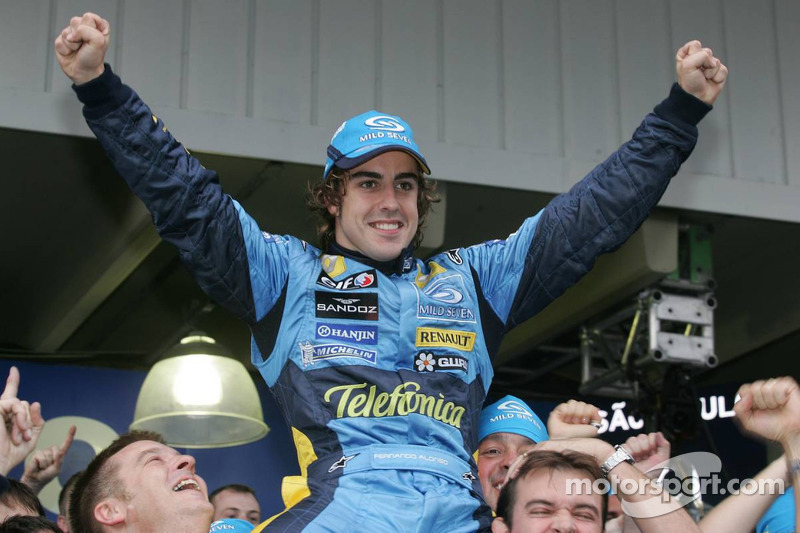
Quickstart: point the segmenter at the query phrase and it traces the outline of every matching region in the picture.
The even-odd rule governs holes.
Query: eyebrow
[[[147,449],[140,452],[136,460],[136,463],[140,463],[143,462],[147,455],[159,455],[162,449],[158,447],[153,447]]]
[[[383,175],[377,172],[369,171],[362,171],[364,170],[351,174],[351,178],[362,178],[383,179]],[[402,172],[394,177],[394,181],[405,179],[413,179],[418,180],[420,176],[416,173],[412,172]]]

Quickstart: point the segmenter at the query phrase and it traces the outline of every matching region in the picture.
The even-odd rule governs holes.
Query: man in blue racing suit
[[[89,13],[72,19],[56,40],[57,57],[83,105],[85,118],[120,174],[150,210],[162,238],[176,246],[198,283],[215,301],[249,324],[252,332],[252,360],[272,391],[292,431],[305,484],[295,491],[292,505],[260,527],[267,531],[382,531],[461,532],[488,531],[492,514],[483,499],[472,454],[477,447],[477,422],[493,374],[491,361],[505,332],[536,314],[588,271],[599,254],[616,249],[640,226],[696,143],[698,121],[707,113],[724,84],[728,69],[696,40],[682,47],[677,56],[678,83],[621,148],[563,196],[558,197],[506,239],[448,251],[424,261],[412,256],[420,237],[419,227],[435,194],[424,174],[431,173],[407,123],[398,117],[371,111],[345,121],[332,138],[322,182],[312,191],[311,205],[323,214],[321,250],[291,236],[268,234],[219,186],[216,173],[201,166],[168,131],[160,119],[103,62],[109,39],[108,21]]]

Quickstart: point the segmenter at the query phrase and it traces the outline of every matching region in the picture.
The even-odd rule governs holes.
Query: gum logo
[[[454,355],[438,355],[431,352],[422,351],[418,353],[415,363],[417,370],[421,372],[431,372],[439,370],[461,370],[466,372],[468,369],[468,362],[466,358]]]

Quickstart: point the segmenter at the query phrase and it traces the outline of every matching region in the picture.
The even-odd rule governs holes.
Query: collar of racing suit
[[[330,243],[328,253],[336,255],[341,255],[358,261],[373,267],[380,271],[387,276],[393,274],[399,274],[410,271],[414,263],[413,256],[414,248],[413,243],[409,244],[401,253],[397,258],[387,261],[378,261],[370,258],[360,253],[341,246],[335,242]]]

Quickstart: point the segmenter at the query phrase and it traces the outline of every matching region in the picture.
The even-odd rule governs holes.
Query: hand
[[[744,385],[739,389],[738,394],[741,399],[734,406],[734,410],[744,429],[749,432],[769,440],[781,443],[785,446],[791,441],[800,438],[800,387],[792,377],[780,377]]]
[[[611,445],[597,438],[575,438],[573,439],[561,439],[549,440],[537,443],[534,448],[519,455],[509,467],[503,486],[516,476],[519,469],[523,462],[529,455],[543,450],[561,452],[570,451],[575,452],[579,452],[593,456],[599,467],[615,450]]]
[[[549,415],[547,423],[548,432],[551,439],[578,438],[587,438],[596,437],[601,419],[598,408],[593,405],[584,402],[573,400],[558,405]],[[597,427],[590,425],[591,421],[597,423]]]
[[[82,17],[73,17],[67,27],[63,29],[55,41],[56,56],[63,71],[75,84],[83,84],[101,75],[104,70],[104,57],[109,45],[110,25],[106,20],[95,14],[86,12]]]
[[[5,388],[0,398],[0,414],[4,422],[0,427],[0,474],[5,475],[15,466],[21,462],[35,447],[44,425],[44,421],[41,416],[41,407],[39,403],[28,404],[28,402],[20,401],[17,397],[20,379],[19,373],[16,367],[11,367]]]
[[[76,426],[71,426],[69,430],[66,438],[62,445],[55,445],[49,448],[36,451],[27,463],[23,474],[20,481],[28,485],[37,495],[42,488],[59,474],[65,457],[73,441],[76,431]]]
[[[700,41],[695,40],[687,43],[676,52],[676,70],[679,84],[683,90],[710,105],[714,103],[725,84],[728,74],[728,68],[715,56],[710,48],[703,48]]]
[[[655,433],[643,434],[631,437],[623,445],[635,460],[637,468],[643,472],[646,473],[657,465],[669,460],[671,451],[671,444],[660,431]]]

